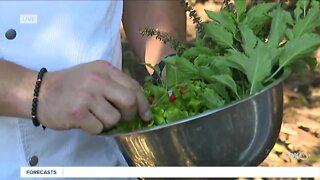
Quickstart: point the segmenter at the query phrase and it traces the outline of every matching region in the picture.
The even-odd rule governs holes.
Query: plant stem
[[[280,66],[271,76],[264,81],[265,82],[267,82],[271,80],[283,67],[284,66]]]

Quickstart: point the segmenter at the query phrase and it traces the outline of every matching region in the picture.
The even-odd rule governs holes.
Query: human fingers
[[[111,68],[110,74],[110,78],[114,81],[115,81],[124,86],[134,91],[136,95],[138,106],[139,115],[143,120],[148,121],[151,119],[150,105],[147,99],[143,93],[142,89],[138,82],[131,78],[130,77],[119,70],[114,68]]]
[[[136,116],[137,112],[137,97],[135,93],[132,89],[127,88],[120,84],[111,80],[109,80],[106,85],[104,89],[104,95],[107,101],[108,100],[113,106],[117,107],[117,108],[121,115],[121,119],[124,120],[131,120]]]
[[[85,117],[85,119],[83,119],[80,125],[80,127],[81,129],[89,134],[95,135],[100,133],[102,132],[104,127],[102,123],[102,122],[99,121],[92,112],[88,111],[88,112]]]
[[[103,97],[99,98],[97,98],[93,101],[92,101],[90,105],[90,109],[97,119],[101,121],[105,128],[110,128],[117,124],[119,121],[121,117],[121,115],[119,111],[113,106]]]

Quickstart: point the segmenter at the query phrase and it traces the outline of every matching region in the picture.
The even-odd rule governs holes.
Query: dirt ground
[[[302,75],[294,74],[284,82],[284,111],[282,128],[277,142],[270,154],[260,166],[320,166],[320,67],[318,66],[317,70],[313,73],[308,72]],[[126,42],[125,38],[123,38],[124,62],[124,71],[130,74],[140,82],[143,83],[143,77],[147,74],[143,66],[139,64],[140,60],[135,56]],[[216,11],[220,10],[221,0],[220,3],[209,2],[203,3],[195,3],[195,8],[202,19],[205,20],[205,16],[204,9],[208,9]],[[189,19],[188,21],[188,40],[192,40],[195,35],[194,27]],[[320,63],[320,48],[315,54],[319,63]]]

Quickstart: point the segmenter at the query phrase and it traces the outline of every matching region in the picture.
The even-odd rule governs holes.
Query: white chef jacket
[[[50,71],[54,71],[70,67],[77,64],[100,59],[106,60],[121,69],[121,41],[119,32],[123,5],[122,0],[86,1],[0,1],[0,57],[37,71],[44,66]],[[127,165],[115,142],[110,138],[91,136],[80,130],[57,131],[50,129],[44,130],[40,127],[34,127],[31,120],[9,117],[0,117],[0,179],[20,179],[20,166],[36,166],[123,166]],[[15,32],[15,36],[8,36],[8,29]]]

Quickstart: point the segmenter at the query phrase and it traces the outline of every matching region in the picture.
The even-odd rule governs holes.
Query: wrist
[[[38,108],[39,96],[41,88],[42,82],[46,73],[47,73],[47,69],[42,67],[38,74],[34,90],[33,98],[32,103],[31,115],[32,119],[33,125],[37,127],[41,124],[40,123],[38,119]],[[42,126],[45,130],[46,127],[42,125]]]
[[[42,79],[38,97],[37,114],[37,118],[40,124],[44,127],[43,125],[46,125],[48,120],[48,112],[50,111],[50,107],[47,107],[49,102],[49,97],[48,99],[50,88],[52,93],[52,89],[56,89],[54,87],[57,81],[57,77],[56,77],[55,73],[51,72],[47,72],[43,75]],[[29,113],[31,112],[30,110]]]
[[[24,73],[19,73],[20,79],[21,80],[17,81],[12,80],[12,85],[11,83],[7,85],[7,94],[3,99],[5,102],[6,106],[4,114],[9,116],[26,118],[31,119],[31,115],[30,111],[32,106],[32,104],[31,104],[33,96],[32,97],[35,80],[37,76],[37,73],[32,71],[27,71]]]

